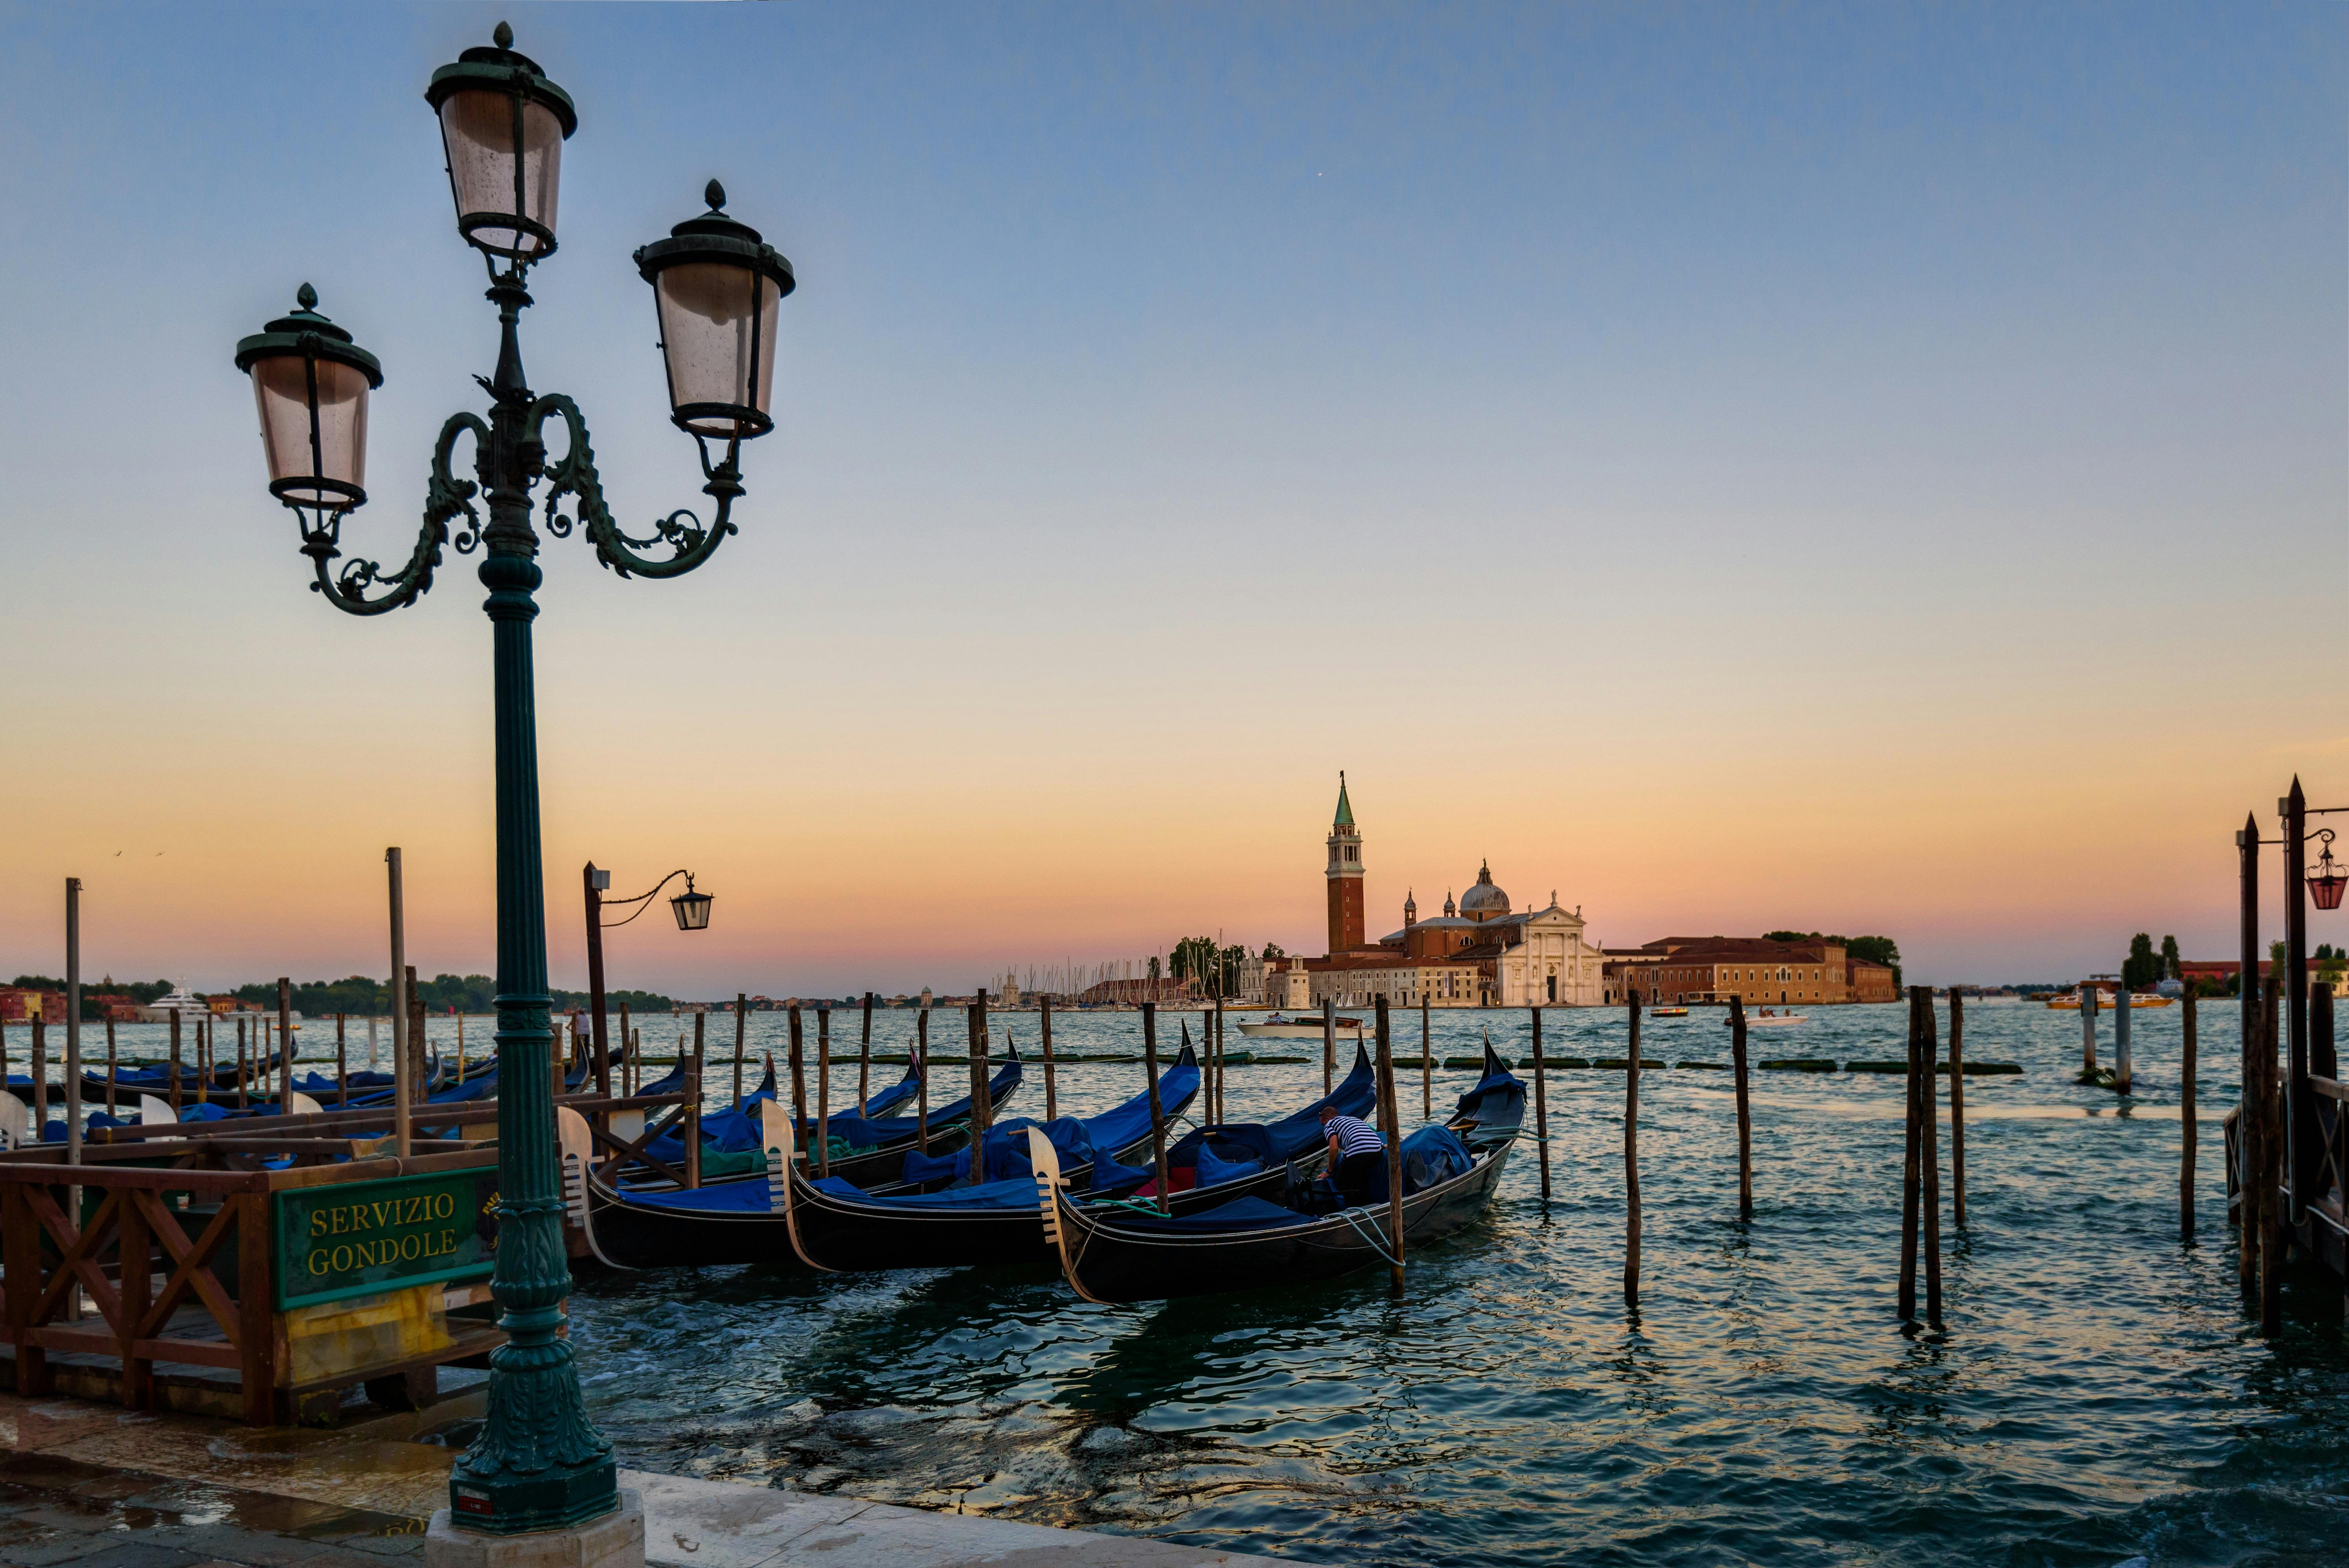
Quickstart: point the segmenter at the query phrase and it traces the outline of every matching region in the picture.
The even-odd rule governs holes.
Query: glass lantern
[[[708,929],[713,901],[712,896],[694,890],[692,877],[688,875],[688,891],[669,900],[680,931],[698,931]]]
[[[341,511],[363,505],[368,394],[383,381],[378,360],[353,342],[349,333],[316,311],[316,292],[305,282],[297,293],[297,311],[269,323],[263,332],[240,340],[234,364],[251,377],[256,397],[271,493],[288,505]]]
[[[425,97],[440,119],[460,235],[486,253],[527,265],[554,252],[562,145],[577,129],[576,112],[567,94],[543,75],[535,62],[512,49],[512,30],[502,21],[495,29],[493,46],[464,50],[458,62],[435,70]]]
[[[2318,909],[2331,911],[2341,907],[2344,890],[2349,890],[2349,871],[2335,864],[2330,851],[2333,835],[2331,830],[2320,830],[2317,836],[2322,841],[2322,854],[2319,867],[2308,874],[2306,881],[2312,901]]]
[[[674,227],[670,238],[641,247],[634,255],[642,275],[654,288],[674,424],[696,437],[738,442],[771,430],[771,395],[781,300],[796,287],[791,264],[754,230],[724,213],[724,189],[713,179],[704,192],[710,211]]]

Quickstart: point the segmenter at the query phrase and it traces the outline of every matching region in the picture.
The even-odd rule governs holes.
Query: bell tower
[[[1327,869],[1329,952],[1335,954],[1365,946],[1365,928],[1361,836],[1357,830],[1341,770],[1340,789],[1332,827],[1327,841],[1329,859]]]

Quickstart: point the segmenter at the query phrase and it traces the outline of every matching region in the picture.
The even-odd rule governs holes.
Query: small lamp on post
[[[712,896],[695,890],[692,876],[688,872],[688,891],[670,899],[670,903],[680,931],[699,931],[708,929],[713,901]]]
[[[2329,851],[2335,834],[2331,829],[2319,829],[2315,836],[2322,841],[2320,866],[2306,876],[2306,882],[2311,899],[2316,908],[2329,911],[2340,908],[2344,891],[2349,891],[2349,871],[2336,864]]]

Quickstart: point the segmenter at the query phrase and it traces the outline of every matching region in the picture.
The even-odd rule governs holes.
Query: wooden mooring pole
[[[1381,1120],[1384,1123],[1388,1202],[1388,1232],[1392,1252],[1390,1259],[1391,1288],[1399,1295],[1403,1290],[1405,1246],[1400,1117],[1391,1039],[1390,1006],[1383,991],[1375,997],[1375,1023]]]
[[[1962,1057],[1962,997],[1953,985],[1950,996],[1951,1014],[1949,1063],[1951,1121],[1953,1222],[1960,1229],[1965,1225],[1964,1130],[1964,1079]]]
[[[800,1004],[795,998],[788,1005],[788,1046],[787,1054],[796,1138],[801,1156],[805,1159],[811,1151],[806,1148],[811,1137],[808,1122],[803,1066],[803,1025]],[[623,1046],[625,1053],[626,1037],[624,1030]]]
[[[858,1085],[856,1104],[857,1115],[861,1118],[865,1116],[868,1104],[873,1015],[876,994],[868,990],[863,996]]]
[[[684,1110],[685,1176],[687,1188],[697,1189],[701,1185],[702,1163],[701,1135],[701,1106],[705,1065],[705,1013],[696,1012],[691,1059],[686,1088]]]
[[[1534,1089],[1537,1150],[1539,1172],[1540,1197],[1546,1204],[1551,1198],[1551,1177],[1546,1109],[1546,1076],[1541,1007],[1530,1008],[1532,1065],[1535,1080]],[[1423,1027],[1426,1027],[1426,1003],[1423,997]]]
[[[1751,1220],[1753,1213],[1751,1149],[1751,1124],[1748,1076],[1747,1025],[1741,995],[1731,998],[1730,1008],[1733,1079],[1738,1130],[1738,1174],[1740,1220]]]
[[[1216,999],[1213,1049],[1215,1090],[1212,1109],[1214,1122],[1221,1125],[1226,1119],[1226,1105],[1225,998],[1219,995]]]
[[[2260,1315],[2261,1335],[2271,1338],[2282,1332],[2281,1290],[2285,1245],[2284,1209],[2280,1190],[2284,1162],[2281,1078],[2278,1062],[2282,976],[2271,975],[2264,987],[2263,1026],[2260,1048],[2261,1147],[2260,1251]]]
[[[1922,1195],[1927,1323],[1934,1330],[1942,1328],[1942,1286],[1940,1264],[1938,1062],[1938,1022],[1930,986],[1921,987],[1920,1153],[1923,1168]]]
[[[2196,1069],[2198,1043],[2196,982],[2188,981],[2181,1001],[2181,1068],[2180,1109],[2181,1140],[2180,1161],[2180,1233],[2182,1240],[2191,1240],[2195,1233],[2194,1189],[2198,1136]]]
[[[2259,826],[2255,813],[2251,813],[2237,835],[2240,864],[2240,963],[2238,979],[2240,1069],[2238,1120],[2234,1171],[2237,1197],[2239,1287],[2247,1301],[2257,1292],[2261,1209],[2258,1188],[2263,1168],[2259,1153],[2261,1136],[2261,1078],[2257,1070],[2258,1044],[2262,1035],[2258,944]]]
[[[1144,1061],[1152,1132],[1154,1191],[1162,1212],[1171,1215],[1170,1177],[1166,1159],[1164,1114],[1160,1094],[1156,1041],[1155,1002],[1144,1001],[1142,1005]]]
[[[1629,1047],[1626,1072],[1626,1094],[1623,1144],[1627,1211],[1627,1233],[1623,1282],[1626,1303],[1637,1305],[1640,1281],[1641,1217],[1637,1153],[1638,1094],[1640,1073],[1640,999],[1636,989],[1627,990]]]
[[[917,1112],[916,1150],[926,1155],[929,1150],[927,1127],[929,1075],[928,1030],[929,1005],[924,1001],[917,1012],[916,1049]],[[1050,1119],[1050,1069],[1047,1066],[1048,1119]]]
[[[1325,1084],[1324,1090],[1325,1098],[1334,1091],[1335,1031],[1335,995],[1325,995],[1323,1003],[1323,1059]]]
[[[182,1105],[183,1084],[181,1025],[180,1008],[171,1008],[169,1015],[171,1074],[170,1080],[170,1102],[176,1120]],[[0,1087],[5,1087],[6,1074],[5,1045],[0,1045]]]
[[[336,1016],[336,1104],[338,1109],[347,1105],[348,1087],[347,1026],[346,1014],[338,1012]]]
[[[105,1022],[107,1058],[107,1073],[106,1112],[109,1117],[116,1116],[118,1064],[115,1020],[110,1016]]]
[[[732,1104],[738,1109],[741,1106],[747,1022],[747,994],[738,994],[735,1015],[735,1021],[732,1084]]]
[[[1902,1209],[1897,1315],[1903,1323],[1913,1321],[1915,1315],[1920,1185],[1920,1069],[1919,1054],[1921,1028],[1919,987],[1910,986],[1909,995],[1905,1146],[1902,1181]]]
[[[1421,994],[1422,1036],[1423,1118],[1426,1120],[1433,1120],[1432,1096],[1432,1040],[1429,995],[1423,988]],[[1547,1171],[1547,1150],[1545,1145],[1543,1150],[1543,1165]],[[1540,1136],[1538,1109],[1537,1106],[1537,1137]],[[1547,1197],[1547,1184],[1545,1179],[1544,1196]]]
[[[1051,1022],[1051,996],[1048,992],[1040,999],[1040,1035],[1045,1092],[1045,1119],[1048,1122],[1057,1118],[1056,1090]]]
[[[992,1108],[988,1069],[988,994],[985,988],[977,989],[971,1013],[973,1040],[970,1055],[970,1069],[973,1085],[971,1107],[971,1146],[974,1151],[973,1173],[976,1180],[983,1181],[983,1140],[991,1121]]]
[[[2097,1068],[2095,1018],[2101,1000],[2101,989],[2092,982],[2083,982],[2079,989],[2080,1011],[2083,1031],[2083,1075],[2093,1075]]]
[[[820,1178],[829,1178],[829,1087],[830,1068],[829,1006],[819,1006],[817,1012],[816,1123],[812,1137],[817,1155],[817,1168]]]

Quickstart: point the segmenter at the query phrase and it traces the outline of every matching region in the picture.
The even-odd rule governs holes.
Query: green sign
[[[280,1310],[440,1281],[487,1278],[492,1269],[496,1234],[497,1171],[486,1169],[364,1181],[347,1181],[280,1191],[274,1195],[277,1246],[276,1300]]]

